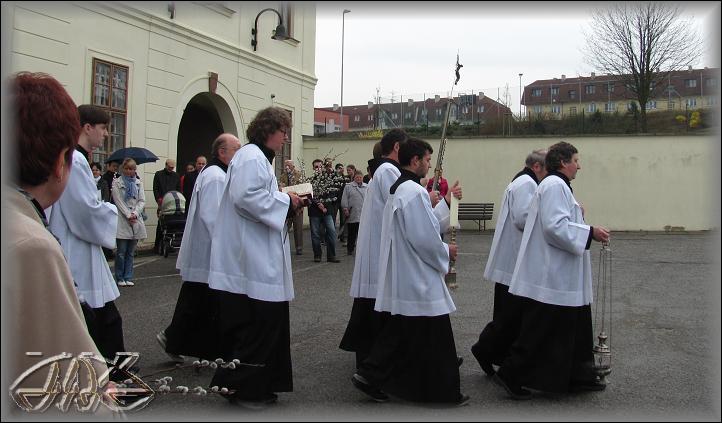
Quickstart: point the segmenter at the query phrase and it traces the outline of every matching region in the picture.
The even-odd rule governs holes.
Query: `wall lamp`
[[[271,38],[275,40],[286,40],[290,38],[287,33],[286,29],[283,24],[283,19],[280,13],[276,10],[272,8],[266,8],[259,12],[255,19],[254,27],[252,30],[252,39],[251,43],[254,51],[256,51],[258,42],[257,39],[258,30],[257,29],[258,24],[258,20],[261,14],[267,11],[273,11],[278,15],[279,19],[279,25],[277,26],[273,36]]]

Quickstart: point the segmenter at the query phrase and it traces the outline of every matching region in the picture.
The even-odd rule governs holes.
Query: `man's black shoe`
[[[464,394],[460,394],[460,396],[456,403],[457,406],[463,406],[468,404],[470,400],[470,396]]]
[[[387,402],[389,399],[388,395],[378,388],[373,386],[364,378],[356,373],[351,377],[351,379],[354,386],[377,402]]]
[[[314,258],[314,262],[321,262],[321,256],[315,256]]]
[[[302,253],[303,255],[302,250],[296,250],[296,255],[302,255]]]
[[[327,262],[336,263],[340,263],[340,260],[338,258],[334,257],[329,257],[327,260]]]
[[[488,376],[493,376],[495,373],[492,363],[479,349],[476,344],[471,348],[471,351],[474,356],[479,364],[481,368],[486,374]]]
[[[494,382],[503,387],[512,398],[518,400],[526,400],[530,399],[532,395],[530,391],[521,387],[520,385],[512,383],[504,378],[501,374],[497,372],[493,377]]]
[[[242,407],[254,410],[258,410],[267,408],[271,404],[276,403],[279,397],[274,393],[268,393],[260,398],[248,399],[233,397],[229,398],[232,404],[238,405]]]
[[[597,380],[582,381],[578,381],[572,380],[570,383],[570,392],[576,392],[597,391],[601,391],[606,389],[606,384],[597,379]]]

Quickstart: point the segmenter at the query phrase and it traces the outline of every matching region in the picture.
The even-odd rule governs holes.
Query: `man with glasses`
[[[217,305],[213,291],[208,286],[208,275],[210,264],[211,237],[225,186],[225,182],[228,165],[236,152],[241,146],[239,139],[232,134],[224,133],[217,137],[212,146],[212,157],[210,163],[202,169],[195,183],[192,194],[196,200],[188,209],[185,230],[177,260],[176,267],[180,272],[183,282],[171,324],[155,336],[163,349],[173,361],[183,363],[183,355],[213,360],[219,357],[216,314]]]

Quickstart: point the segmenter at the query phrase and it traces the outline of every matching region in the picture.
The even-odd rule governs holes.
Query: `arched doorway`
[[[177,171],[182,175],[185,171],[185,164],[195,162],[195,158],[200,155],[205,155],[210,161],[211,146],[215,138],[222,133],[227,132],[237,135],[237,129],[230,109],[224,99],[216,94],[206,92],[195,95],[188,103],[185,108],[179,125],[177,141]]]

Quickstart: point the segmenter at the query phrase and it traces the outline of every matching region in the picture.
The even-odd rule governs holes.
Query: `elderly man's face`
[[[167,160],[166,163],[166,170],[169,171],[169,172],[174,170],[176,165],[175,160]]]

